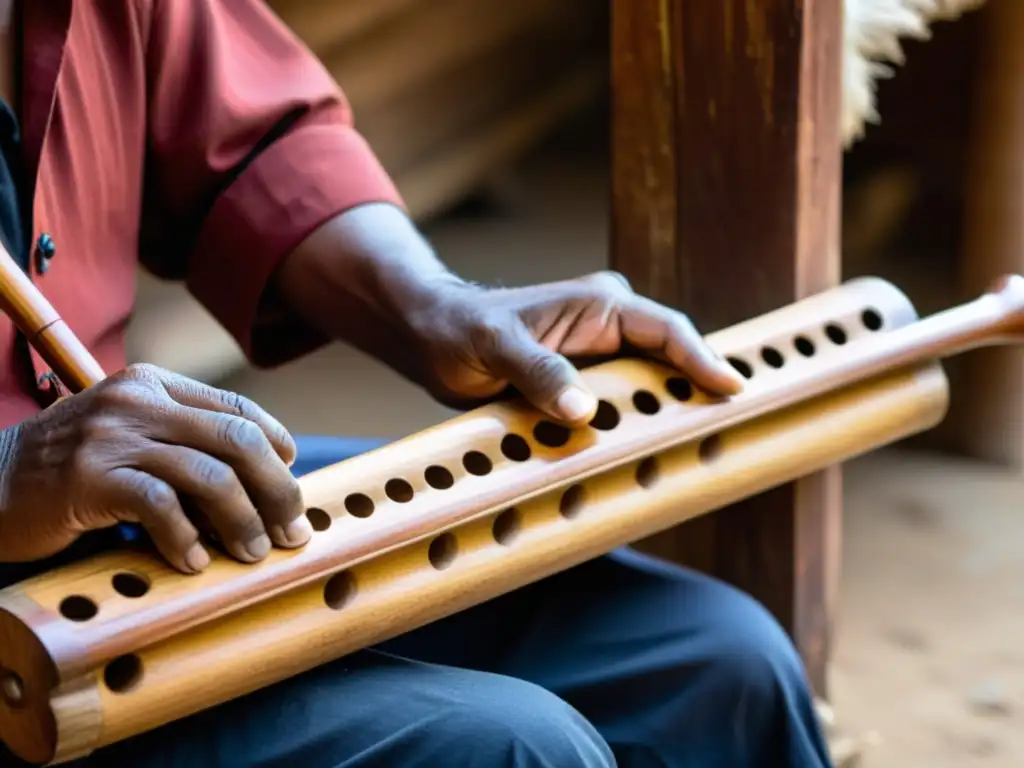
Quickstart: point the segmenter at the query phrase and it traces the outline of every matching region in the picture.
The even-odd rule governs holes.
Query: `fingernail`
[[[305,516],[302,516],[284,526],[276,525],[271,526],[269,530],[272,538],[280,544],[287,546],[298,546],[307,542],[312,535],[312,527],[308,520]]]
[[[560,412],[573,421],[581,421],[589,417],[597,406],[596,400],[592,395],[578,387],[570,387],[559,396],[557,406]]]
[[[746,380],[732,365],[723,360],[718,367],[722,375],[732,382],[735,392],[741,391],[745,388]]]
[[[208,567],[211,561],[208,553],[204,547],[198,541],[190,547],[185,557],[185,562],[188,567],[194,571],[198,572],[203,570]]]
[[[286,448],[285,456],[282,457],[284,462],[289,468],[294,465],[294,464],[297,459],[297,446],[289,435],[289,439]]]
[[[249,555],[258,560],[264,558],[270,551],[272,545],[267,535],[262,534],[254,539],[246,543],[245,548]]]

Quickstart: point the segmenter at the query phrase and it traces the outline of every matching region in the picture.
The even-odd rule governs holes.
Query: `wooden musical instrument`
[[[37,350],[61,381],[71,392],[76,393],[104,379],[105,373],[86,348],[67,326],[56,311],[5,249],[0,245],[0,308],[26,337],[30,345]]]
[[[302,550],[274,550],[261,564],[246,565],[217,554],[202,575],[182,576],[151,551],[113,551],[0,590],[0,737],[20,758],[38,764],[68,760],[268,685],[497,596],[718,507],[937,425],[947,410],[948,387],[938,359],[984,345],[1018,342],[1024,333],[1024,278],[1011,275],[974,301],[920,321],[901,291],[879,279],[860,279],[709,336],[707,341],[748,378],[746,391],[729,399],[711,399],[676,372],[656,363],[627,359],[592,367],[583,376],[602,402],[590,426],[573,431],[551,422],[521,401],[488,405],[406,439],[300,478],[315,537]]]

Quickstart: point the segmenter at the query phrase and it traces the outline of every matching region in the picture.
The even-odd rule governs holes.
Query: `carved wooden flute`
[[[383,499],[404,505],[405,514],[375,519],[375,525],[354,527],[344,539],[325,544],[320,538],[298,551],[275,550],[255,568],[220,557],[217,566],[165,590],[161,601],[106,611],[76,633],[71,647],[54,636],[51,653],[71,668],[113,658],[138,643],[159,640],[173,633],[319,579],[388,550],[401,547],[521,501],[667,449],[684,441],[698,440],[754,418],[901,367],[960,353],[979,346],[1019,341],[1024,323],[1024,278],[1015,276],[1001,279],[990,292],[969,303],[885,333],[873,333],[840,345],[842,352],[823,365],[797,351],[779,368],[758,360],[770,349],[776,354],[791,341],[780,339],[762,349],[729,349],[718,333],[708,340],[743,370],[751,369],[755,359],[762,370],[739,396],[712,402],[684,379],[658,367],[672,394],[660,418],[610,432],[600,427],[605,418],[617,420],[604,405],[589,429],[571,431],[540,417],[532,418],[528,435],[506,427],[511,414],[532,414],[524,404],[506,404],[480,409],[468,420],[455,419],[442,427],[465,442],[494,444],[506,467],[519,465],[514,473],[487,471],[488,481],[459,483],[423,508],[404,474],[424,472],[423,459],[434,454],[441,435],[432,429],[382,449],[396,471],[392,482],[384,488]],[[365,489],[365,465],[380,462],[380,450],[344,463],[343,468],[311,473],[301,482],[306,503],[313,508],[344,512],[353,518],[369,517],[374,509],[373,489]],[[584,377],[595,382],[613,368],[597,366]],[[741,338],[749,326],[745,323],[729,329],[727,338]],[[849,333],[833,322],[830,333]],[[869,283],[852,280],[847,291]]]
[[[0,244],[0,308],[23,334],[62,382],[74,394],[106,378],[104,372],[96,360],[60,317],[57,312],[5,249]]]
[[[3,675],[0,734],[22,758],[40,762],[72,757],[273,682],[634,540],[716,506],[934,425],[945,411],[946,382],[934,360],[981,345],[1018,341],[1024,304],[1024,280],[1012,276],[975,302],[918,322],[908,301],[893,287],[880,280],[862,279],[710,336],[708,341],[751,379],[744,394],[713,403],[676,372],[654,363],[620,360],[583,372],[603,403],[591,427],[571,431],[550,422],[521,402],[488,406],[377,451],[307,476],[300,481],[316,535],[303,551],[275,551],[261,564],[249,567],[219,556],[201,576],[187,577],[169,570],[153,553],[119,552],[91,559],[0,592],[0,671]],[[194,666],[218,659],[215,683]]]

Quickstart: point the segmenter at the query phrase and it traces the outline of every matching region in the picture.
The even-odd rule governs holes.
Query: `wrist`
[[[411,330],[417,325],[416,317],[431,314],[439,299],[451,290],[467,286],[466,282],[442,263],[429,243],[409,221],[407,234],[375,252],[364,254],[361,264],[361,279],[357,284],[362,299],[375,307],[390,320],[403,328]]]
[[[275,287],[279,296],[290,309],[319,332],[330,338],[354,341],[360,347],[371,327],[378,336],[383,328],[398,342],[417,342],[419,318],[427,317],[441,294],[466,283],[444,265],[407,215],[397,208],[383,203],[359,207],[338,215],[319,228],[286,258],[277,275]],[[375,348],[370,353],[381,356]]]

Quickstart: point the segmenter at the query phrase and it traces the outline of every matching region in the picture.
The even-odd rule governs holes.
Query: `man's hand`
[[[311,530],[305,518],[300,490],[288,467],[295,457],[295,444],[284,427],[249,400],[153,367],[135,365],[78,395],[63,400],[29,420],[0,435],[0,562],[24,562],[57,554],[85,532],[125,522],[141,523],[169,564],[188,574],[203,570],[210,562],[195,523],[185,511],[194,505],[230,554],[244,562],[263,560],[273,544],[292,548],[308,542]]]
[[[689,320],[683,315],[633,293],[624,278],[608,271],[582,278],[522,288],[491,289],[462,284],[438,285],[433,300],[412,311],[407,319],[424,346],[421,352],[429,370],[428,386],[443,400],[482,400],[495,396],[511,385],[536,406],[554,418],[572,425],[582,425],[593,417],[598,401],[585,386],[572,360],[610,356],[629,350],[656,358],[689,375],[697,386],[716,394],[735,394],[742,389],[743,378],[705,344]]]
[[[596,410],[596,399],[586,388],[572,361],[634,351],[660,359],[691,377],[695,384],[716,395],[734,394],[742,389],[743,377],[711,350],[685,316],[634,293],[623,277],[606,272],[579,279],[522,288],[502,289],[471,286],[447,270],[405,214],[389,205],[368,205],[345,212],[316,231],[286,259],[276,276],[276,298],[325,336],[343,339],[384,361],[446,403],[465,406],[494,397],[511,385],[548,415],[572,425],[585,424]]]

